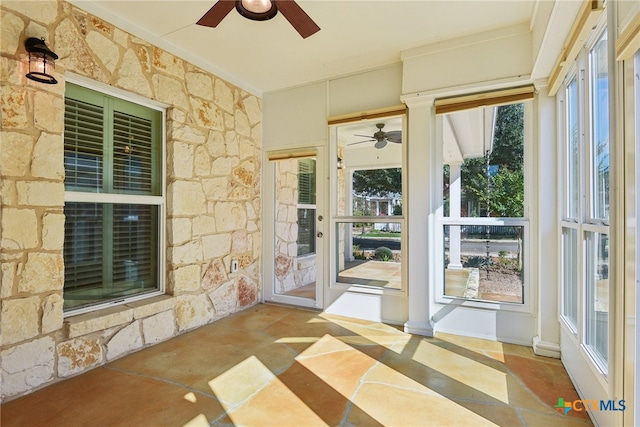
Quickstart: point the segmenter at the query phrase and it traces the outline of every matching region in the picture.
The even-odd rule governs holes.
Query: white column
[[[460,219],[461,195],[461,163],[450,164],[449,208],[449,215],[451,219]],[[460,226],[449,226],[449,263],[446,268],[455,269],[461,269],[462,265],[460,256],[461,246]]]
[[[534,187],[530,193],[534,201],[531,205],[531,239],[538,244],[535,255],[530,264],[538,267],[530,281],[534,286],[538,286],[537,321],[537,333],[533,340],[533,349],[537,355],[560,358],[560,334],[558,318],[559,310],[558,289],[560,265],[559,261],[561,254],[558,245],[549,244],[559,240],[558,196],[559,182],[556,139],[556,102],[554,97],[549,97],[546,83],[536,85],[538,96],[534,104],[536,121],[525,119],[525,133],[527,123],[532,123],[534,131],[533,138],[537,153],[531,153],[536,162],[533,166],[535,170],[529,175],[535,178]]]
[[[434,332],[431,316],[432,296],[436,271],[435,253],[437,242],[430,234],[435,228],[435,213],[436,173],[434,169],[435,157],[435,117],[433,113],[433,99],[418,95],[402,99],[408,105],[408,140],[406,164],[408,172],[407,176],[406,197],[404,197],[403,215],[406,217],[407,233],[411,236],[406,247],[407,260],[406,265],[408,289],[408,320],[404,326],[405,332],[432,337]]]

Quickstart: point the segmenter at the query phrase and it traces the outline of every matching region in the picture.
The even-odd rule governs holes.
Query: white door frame
[[[263,284],[262,301],[293,305],[302,307],[320,309],[324,309],[325,279],[325,242],[328,231],[327,227],[326,198],[326,164],[324,143],[320,145],[308,145],[292,147],[270,149],[266,150],[263,160],[264,177],[263,181],[264,209],[262,213],[263,235]],[[308,153],[315,153],[316,165],[316,237],[316,270],[316,288],[315,299],[275,293],[275,252],[276,220],[275,203],[276,191],[274,161],[269,159],[304,158],[313,157]]]

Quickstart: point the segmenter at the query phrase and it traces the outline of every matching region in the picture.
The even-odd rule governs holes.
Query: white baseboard
[[[430,337],[434,337],[434,331],[432,323],[424,323],[411,321],[407,321],[404,325],[404,332],[412,334]]]
[[[547,342],[542,340],[538,335],[533,338],[533,349],[535,354],[537,355],[559,359],[560,359],[561,355],[560,346],[558,343]]]

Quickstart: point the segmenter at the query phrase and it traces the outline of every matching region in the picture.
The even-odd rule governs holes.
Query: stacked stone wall
[[[259,298],[261,237],[260,225],[261,123],[261,99],[66,2],[54,0],[38,1],[1,1],[0,6],[0,40],[2,123],[0,138],[0,349],[1,397],[6,400],[82,372],[255,304]],[[166,120],[166,295],[74,316],[63,314],[64,258],[64,174],[63,151],[65,74],[69,72],[168,105]],[[28,66],[24,43],[27,37],[45,38],[47,45],[60,56],[54,73],[60,84],[46,85],[25,78]],[[230,274],[231,259],[239,260],[239,272]]]

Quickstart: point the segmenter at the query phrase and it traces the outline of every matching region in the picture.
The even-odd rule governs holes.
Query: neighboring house
[[[269,293],[315,283],[316,297],[300,304],[334,313],[403,325],[406,332],[427,336],[448,332],[531,346],[537,354],[561,359],[584,400],[627,400],[627,412],[594,411],[590,414],[600,425],[639,425],[640,410],[629,403],[638,401],[639,328],[637,199],[640,134],[640,4],[611,0],[603,10],[599,2],[539,2],[537,22],[406,49],[389,65],[257,95],[63,0],[0,2],[1,33],[2,127],[0,146],[0,331],[1,398],[12,399],[263,302]],[[443,216],[443,164],[459,165],[478,145],[476,137],[488,129],[466,112],[511,102],[525,103],[525,212],[522,217],[485,220],[457,215]],[[519,226],[523,234],[524,290],[522,303],[510,304],[452,298],[443,293],[445,231],[454,226]],[[337,280],[349,255],[348,236],[357,220],[347,174],[363,167],[403,167],[402,215],[390,215],[399,197],[368,199],[377,228],[397,227],[403,243],[400,289],[368,289]],[[25,38],[42,36],[59,56],[56,67],[57,86],[26,80]],[[403,135],[403,143],[384,148],[390,157],[360,145],[349,149],[348,138],[360,121],[373,128],[374,120],[394,120]],[[276,161],[292,158],[290,181],[274,173]],[[314,159],[314,166],[297,164],[296,159]],[[565,6],[577,18],[566,23]],[[301,179],[314,169],[314,182]]]
[[[400,194],[396,193],[383,196],[373,196],[365,194],[360,194],[353,192],[353,212],[357,212],[367,216],[391,216],[396,214],[401,208],[402,200]],[[377,230],[399,232],[400,228],[399,223],[374,223],[373,228]]]

